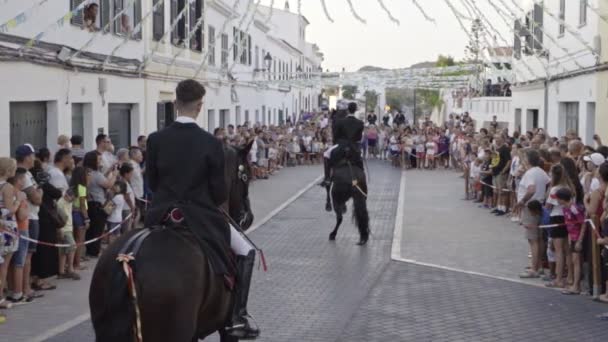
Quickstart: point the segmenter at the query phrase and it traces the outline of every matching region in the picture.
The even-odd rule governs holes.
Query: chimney
[[[285,5],[285,11],[289,12],[290,10],[289,2],[290,1],[286,0]]]

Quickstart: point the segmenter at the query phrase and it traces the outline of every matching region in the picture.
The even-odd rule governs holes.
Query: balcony
[[[487,127],[495,115],[498,121],[501,125],[501,127],[510,127],[514,120],[511,107],[512,99],[511,97],[476,97],[472,98],[465,98],[463,101],[463,111],[467,111],[477,124],[477,128]]]

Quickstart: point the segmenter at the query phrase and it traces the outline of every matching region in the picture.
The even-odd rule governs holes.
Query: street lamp
[[[272,63],[272,58],[269,52],[267,52],[264,58],[264,61],[266,65],[266,69],[268,72],[268,77],[270,80],[270,70]]]

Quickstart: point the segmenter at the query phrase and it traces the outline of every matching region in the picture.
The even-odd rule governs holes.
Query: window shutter
[[[84,9],[79,11],[71,18],[71,24],[75,25],[82,26],[84,22]],[[86,0],[71,0],[70,3],[70,10],[73,10],[83,3]]]
[[[534,31],[533,33],[536,39],[534,41],[534,50],[543,50],[543,19],[544,15],[542,5],[538,4],[534,4]]]
[[[248,35],[248,44],[247,49],[248,47],[248,63],[247,63],[250,67],[252,64],[252,40],[251,35]]]
[[[116,16],[119,12],[123,10],[123,1],[121,0],[115,0],[114,3],[113,13],[109,19],[110,20]],[[121,21],[121,17],[117,17],[113,24],[114,28],[114,32],[119,33],[125,33],[126,35],[126,32],[122,32]],[[107,21],[102,25],[107,25]]]
[[[179,10],[178,9],[178,0],[171,0],[171,26],[173,26],[178,15]],[[172,31],[171,33],[171,37],[172,43],[176,44],[179,40],[179,32],[178,34],[179,29],[179,25],[177,25]]]
[[[161,3],[153,14],[153,39],[157,41],[161,40],[164,34],[164,20],[165,6],[165,2]],[[161,0],[155,0],[153,5],[155,5]]]
[[[111,18],[111,1],[109,0],[102,0],[100,3],[100,7],[101,19],[100,28],[103,28],[110,22]],[[105,32],[109,32],[112,30],[112,26],[111,24]]]
[[[136,0],[134,3],[134,15],[132,27],[133,29],[141,22],[142,16],[142,6],[141,1],[143,0]],[[142,38],[142,30],[140,29],[134,36],[135,38],[140,39]]]
[[[238,39],[239,35],[238,31],[236,27],[233,27],[233,60],[236,61],[237,61],[238,53]]]

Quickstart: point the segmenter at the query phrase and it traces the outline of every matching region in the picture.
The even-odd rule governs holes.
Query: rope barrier
[[[0,231],[15,238],[23,239],[30,242],[50,247],[63,248],[67,248],[77,246],[84,246],[98,241],[112,234],[117,230],[133,216],[130,213],[124,220],[108,231],[104,233],[98,237],[85,241],[81,243],[77,243],[73,245],[69,244],[55,244],[51,243],[30,238],[14,232],[0,226]]]

